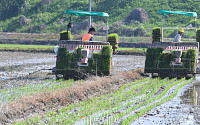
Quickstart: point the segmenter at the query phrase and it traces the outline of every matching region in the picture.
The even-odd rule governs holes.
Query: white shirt
[[[181,35],[179,34],[177,34],[174,38],[173,42],[181,42]]]

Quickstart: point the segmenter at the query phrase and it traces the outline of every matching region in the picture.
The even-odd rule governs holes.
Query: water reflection
[[[199,100],[200,96],[199,96],[200,94],[200,76],[199,74],[196,78],[197,82],[198,80],[199,82],[198,82],[191,87],[186,91],[184,93],[182,97],[181,95],[182,104],[187,104],[189,107],[192,106],[191,108],[192,108],[190,112],[190,114],[193,114],[194,119],[193,123],[194,121],[194,125],[196,125],[200,124],[200,98]]]
[[[196,80],[200,82],[200,74],[196,74]]]

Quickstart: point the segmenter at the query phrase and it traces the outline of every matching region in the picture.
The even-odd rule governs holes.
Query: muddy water
[[[7,88],[25,85],[26,84],[37,84],[49,79],[55,79],[55,76],[51,75],[46,75],[52,71],[43,69],[51,69],[55,66],[56,62],[55,54],[35,53],[15,52],[0,52],[0,88]],[[112,62],[113,62],[112,69],[112,74],[115,74],[119,72],[133,70],[137,68],[143,68],[144,66],[145,57],[144,56],[124,55],[113,55]]]
[[[42,71],[40,70],[45,69],[49,69],[55,66],[55,60],[56,62],[55,54],[34,53],[17,52],[0,52],[0,88],[10,88],[23,85],[35,83],[39,83],[47,79],[53,78],[49,76],[48,76]]]
[[[200,83],[197,81],[193,81],[193,82],[188,84],[181,88],[180,89],[176,97],[172,99],[172,100],[161,105],[155,108],[132,123],[131,125],[136,125],[140,124],[145,125],[188,125],[199,125],[200,123],[200,95]]]
[[[189,91],[190,91],[194,92],[190,95],[191,102],[192,100],[194,107],[194,117],[196,124],[200,124],[200,82],[198,78],[198,80],[199,82],[194,85],[194,86],[189,89]]]
[[[127,55],[114,55],[112,59],[112,74],[115,74],[122,71],[128,71],[133,70],[139,68],[144,68],[145,62],[145,56],[141,56]]]
[[[4,66],[22,65],[29,64],[41,63],[48,62],[55,62],[54,55],[55,57],[55,54],[51,54],[39,53],[33,53],[17,52],[0,52],[0,65],[1,67]]]

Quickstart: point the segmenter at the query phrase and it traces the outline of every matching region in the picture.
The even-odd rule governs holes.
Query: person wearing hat
[[[178,31],[178,33],[174,38],[173,42],[181,42],[181,36],[183,35],[184,31],[183,27],[182,29],[181,27]]]
[[[89,30],[89,32],[83,35],[82,40],[83,41],[94,41],[94,40],[93,36],[95,32],[95,28],[91,27]]]

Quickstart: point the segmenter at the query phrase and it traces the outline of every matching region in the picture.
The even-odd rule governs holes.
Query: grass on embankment
[[[0,51],[15,51],[30,52],[41,52],[54,53],[54,47],[56,46],[44,45],[25,45],[9,44],[0,44]],[[121,55],[145,55],[145,53],[146,49],[142,48],[118,48],[118,54]]]
[[[147,48],[118,48],[118,54],[121,55],[145,55],[146,49]]]
[[[53,51],[55,46],[43,45],[23,45],[9,44],[0,44],[0,51],[18,51],[33,52],[55,52]]]

